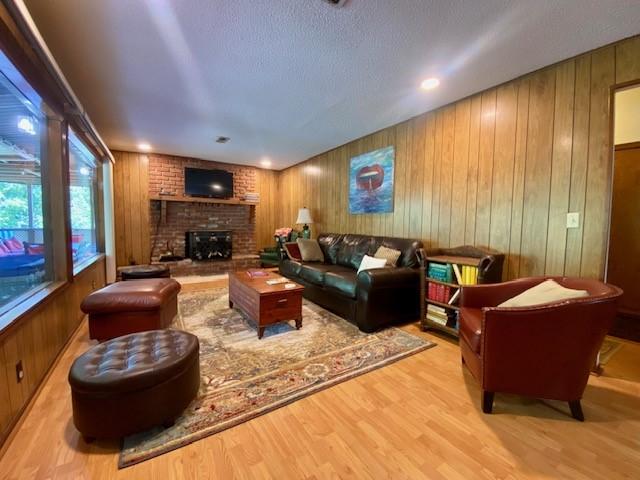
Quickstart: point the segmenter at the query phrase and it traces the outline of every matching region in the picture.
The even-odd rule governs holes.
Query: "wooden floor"
[[[0,479],[54,478],[127,479],[212,478],[269,478],[286,479],[353,478],[514,479],[537,478],[597,479],[640,478],[640,345],[627,342],[608,364],[602,377],[591,377],[582,402],[587,420],[584,424],[569,418],[566,404],[522,399],[497,394],[493,415],[483,415],[479,409],[479,386],[461,366],[458,345],[444,338],[420,332],[415,324],[404,327],[406,331],[435,340],[439,346],[310,396],[278,410],[149,461],[121,470],[117,469],[118,446],[116,442],[83,443],[72,424],[67,374],[72,360],[90,346],[86,324],[76,334],[3,451],[0,461]]]

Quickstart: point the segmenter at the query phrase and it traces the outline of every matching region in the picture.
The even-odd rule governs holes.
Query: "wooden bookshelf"
[[[442,307],[446,309],[450,309],[456,311],[458,311],[460,307],[459,306],[441,302],[427,298],[426,301],[427,303]],[[429,280],[426,281],[429,282]]]
[[[474,282],[467,285],[490,283],[501,281],[504,255],[496,251],[469,246],[433,250],[426,254],[423,250],[421,254],[421,326],[423,330],[434,329],[458,337],[457,323],[460,308],[458,303],[465,284],[460,284],[460,279],[464,281],[463,267],[473,267],[477,269],[474,275]],[[455,301],[448,303],[429,298],[428,292],[430,284],[446,287],[450,289],[450,298],[458,292],[458,296]],[[429,267],[432,263],[451,265],[452,277],[449,282],[441,279],[428,277]],[[442,308],[447,312],[448,322],[444,325],[426,317],[429,304]],[[457,265],[460,275],[459,280],[452,266]]]

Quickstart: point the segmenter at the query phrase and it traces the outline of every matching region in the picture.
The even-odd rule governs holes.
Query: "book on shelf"
[[[460,295],[461,289],[457,289],[451,297],[447,303],[451,305],[453,305]]]
[[[429,283],[427,287],[427,299],[438,302],[443,303],[448,303],[452,296],[452,291],[454,288],[441,284]]]
[[[473,285],[477,284],[478,269],[476,267],[464,265],[462,268],[462,279],[464,285]]]
[[[427,276],[433,279],[449,283],[452,283],[453,271],[451,264],[445,264],[430,262],[427,271]]]
[[[426,317],[429,320],[440,325],[446,326],[447,322],[447,320],[446,318],[444,319],[440,317],[435,316],[432,314],[427,314]]]
[[[446,308],[442,307],[436,305],[430,304],[428,305],[427,306],[427,312],[444,315],[448,314],[447,313]]]
[[[463,284],[462,277],[460,270],[460,269],[457,264],[452,264],[452,268],[456,278],[458,284],[462,285]]]

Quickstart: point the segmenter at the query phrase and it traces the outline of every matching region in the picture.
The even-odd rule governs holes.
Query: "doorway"
[[[619,303],[618,315],[611,334],[623,338],[640,341],[640,84],[618,90],[614,94],[614,154],[610,232],[606,278],[607,282],[617,285],[625,291]]]

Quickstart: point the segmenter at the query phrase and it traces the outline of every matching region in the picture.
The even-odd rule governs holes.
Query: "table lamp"
[[[298,216],[295,224],[303,224],[302,237],[306,239],[311,238],[310,228],[308,224],[314,223],[308,208],[304,207],[299,209]]]

